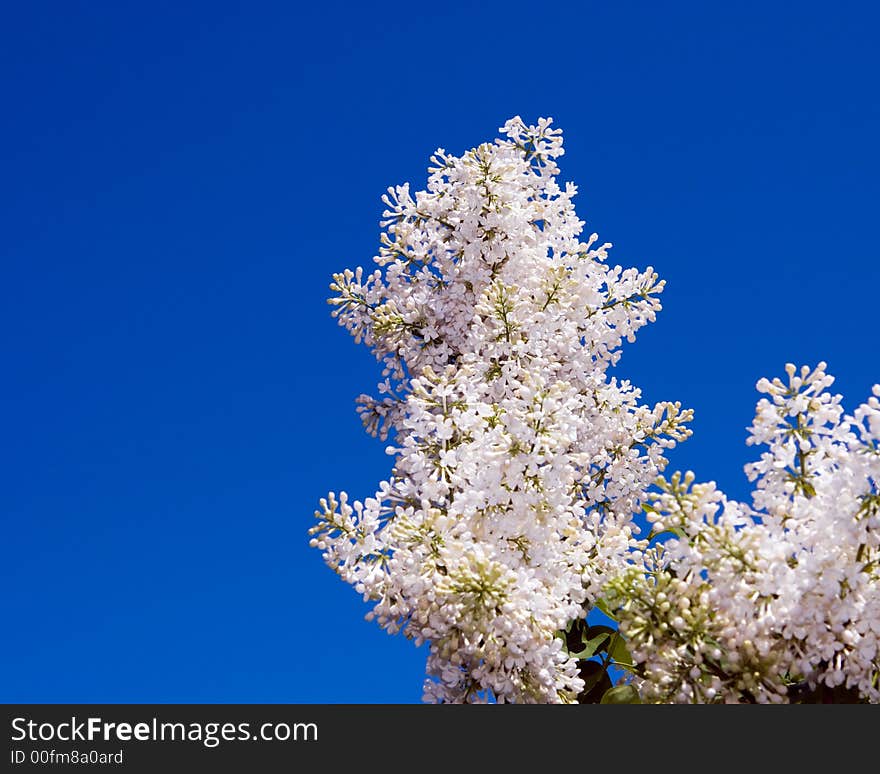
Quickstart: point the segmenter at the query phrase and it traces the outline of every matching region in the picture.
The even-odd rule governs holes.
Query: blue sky
[[[375,385],[379,368],[330,318],[326,301],[331,272],[369,262],[377,250],[382,191],[404,180],[422,188],[429,155],[438,145],[457,153],[493,137],[506,118],[552,116],[567,135],[561,177],[579,184],[578,213],[614,247],[611,261],[656,269],[667,281],[663,313],[626,350],[617,371],[642,387],[646,400],[676,399],[695,409],[694,437],[672,454],[672,465],[716,481],[733,497],[749,496],[742,467],[756,452],[744,445],[759,376],[781,374],[784,364],[826,361],[851,409],[880,381],[877,330],[880,253],[876,232],[880,176],[877,26],[880,14],[873,3],[462,3],[329,3],[304,9],[295,3],[7,3],[0,21],[0,277],[0,481],[3,559],[0,563],[0,700],[11,702],[419,702],[425,651],[362,620],[366,608],[306,544],[316,500],[332,489],[366,497],[392,467],[381,443],[362,432],[353,399]]]

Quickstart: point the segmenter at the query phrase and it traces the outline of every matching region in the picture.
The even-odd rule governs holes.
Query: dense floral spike
[[[635,542],[632,518],[646,500],[646,491],[666,464],[663,452],[690,434],[684,425],[691,415],[677,404],[641,405],[638,389],[605,373],[620,357],[620,345],[655,317],[663,284],[651,268],[641,271],[606,265],[608,244],[579,239],[583,226],[571,203],[577,187],[556,182],[563,137],[548,118],[528,127],[518,116],[501,127],[504,137],[455,157],[441,149],[432,158],[427,189],[413,194],[407,185],[387,189],[380,249],[372,273],[359,268],[333,275],[333,313],[357,340],[369,346],[384,366],[378,397],[360,396],[359,409],[367,431],[393,442],[394,469],[373,497],[351,503],[345,493],[322,500],[312,540],[329,565],[373,604],[368,615],[388,630],[430,645],[424,699],[439,702],[572,702],[583,687],[576,663],[554,635],[593,603],[608,580],[623,571]]]
[[[757,389],[768,397],[760,399],[748,443],[767,445],[761,459],[745,468],[750,479],[756,482],[753,507],[727,500],[712,484],[694,484],[694,474],[672,476],[649,506],[655,532],[673,531],[677,536],[645,554],[646,562],[612,582],[621,627],[644,674],[643,695],[657,702],[796,702],[806,691],[821,700],[880,702],[880,399],[880,388],[850,416],[844,416],[839,397],[826,391],[833,381],[822,362],[816,369],[787,367],[788,381],[760,379]]]

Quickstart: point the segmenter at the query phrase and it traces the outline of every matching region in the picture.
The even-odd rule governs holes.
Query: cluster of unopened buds
[[[713,484],[695,484],[693,472],[663,480],[647,508],[657,545],[643,554],[643,562],[611,583],[621,629],[636,660],[642,664],[645,699],[664,702],[790,702],[811,696],[817,701],[880,702],[880,396],[880,388],[850,415],[844,415],[840,396],[827,392],[833,381],[822,362],[816,369],[787,367],[788,381],[760,379],[757,389],[766,395],[758,404],[749,442],[768,446],[760,459],[745,469],[755,486],[752,506],[728,500]]]

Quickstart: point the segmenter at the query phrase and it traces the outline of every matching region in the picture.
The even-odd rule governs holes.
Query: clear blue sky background
[[[552,115],[567,134],[562,176],[579,184],[578,210],[588,227],[615,244],[612,261],[656,268],[668,282],[661,318],[628,347],[617,371],[642,386],[647,400],[677,399],[696,410],[695,436],[673,454],[673,466],[694,469],[738,498],[749,492],[741,467],[756,454],[744,445],[759,376],[781,373],[785,362],[827,361],[850,408],[880,379],[877,327],[880,280],[877,216],[880,175],[877,30],[880,17],[874,3],[753,2],[347,3],[321,3],[7,2],[0,18],[0,375],[2,560],[0,564],[0,700],[11,702],[419,702],[425,652],[363,621],[365,605],[306,545],[315,503],[330,488],[368,496],[392,466],[380,442],[363,434],[352,401],[378,381],[375,361],[330,319],[325,301],[331,272],[370,261],[377,249],[382,190],[401,181],[423,187],[428,156],[438,145],[457,153],[492,137],[507,117]]]

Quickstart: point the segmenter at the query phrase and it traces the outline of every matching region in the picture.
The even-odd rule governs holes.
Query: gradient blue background
[[[880,284],[877,215],[880,180],[877,9],[874,3],[644,2],[328,3],[5,3],[0,20],[0,338],[1,700],[8,702],[419,702],[425,651],[364,621],[365,605],[306,545],[316,500],[332,488],[366,496],[392,466],[380,443],[363,433],[352,402],[379,379],[376,364],[329,316],[325,300],[331,272],[370,261],[377,250],[382,191],[400,181],[423,187],[428,157],[438,145],[457,153],[492,137],[507,117],[552,115],[567,134],[562,176],[579,184],[578,213],[614,247],[612,262],[655,267],[668,282],[661,318],[628,347],[617,371],[643,387],[646,400],[677,399],[696,410],[695,436],[673,454],[672,466],[693,469],[739,498],[749,494],[742,467],[756,452],[744,445],[759,376],[781,374],[785,362],[827,362],[850,409],[879,381],[877,306]]]

